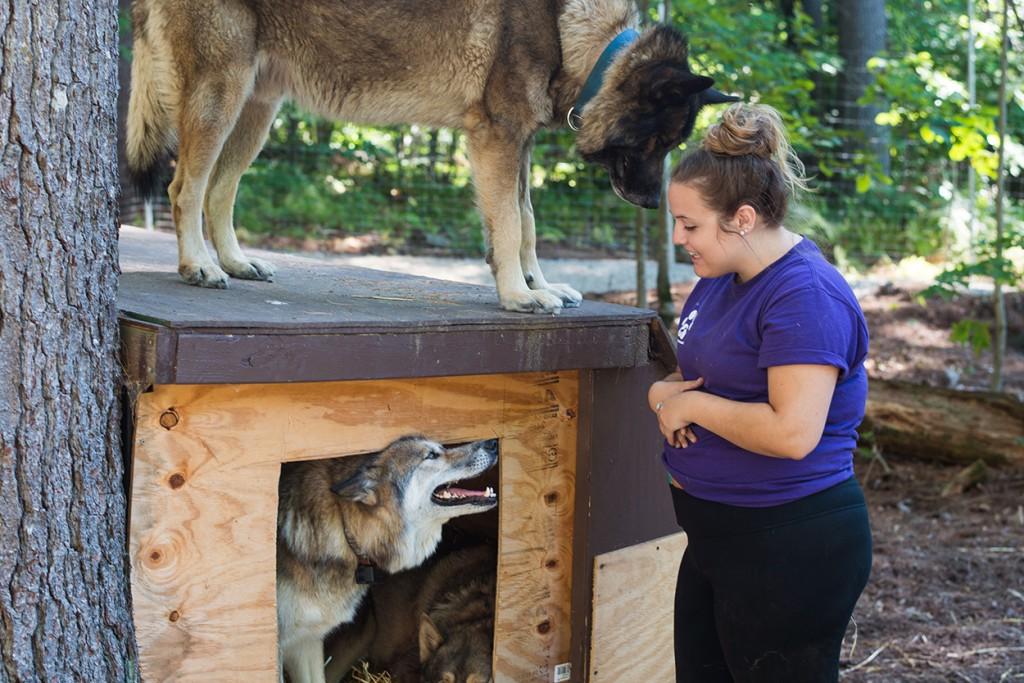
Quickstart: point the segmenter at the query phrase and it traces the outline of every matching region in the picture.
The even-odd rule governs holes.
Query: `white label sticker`
[[[571,680],[571,663],[564,663],[555,666],[553,679],[554,683],[563,683]]]

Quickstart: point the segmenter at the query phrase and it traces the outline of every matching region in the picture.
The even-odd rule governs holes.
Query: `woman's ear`
[[[750,232],[756,224],[757,218],[757,212],[751,205],[743,204],[735,213],[733,219],[733,223],[740,234],[744,236]]]

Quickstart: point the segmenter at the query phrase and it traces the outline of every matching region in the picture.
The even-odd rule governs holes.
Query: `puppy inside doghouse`
[[[326,669],[328,683],[345,683],[366,679],[391,683],[488,683],[493,680],[492,668],[497,564],[497,545],[490,541],[477,541],[465,546],[465,539],[446,540],[439,551],[421,567],[403,572],[373,586],[369,597],[354,623],[343,626],[329,636],[325,645],[328,662]]]
[[[443,524],[454,518],[495,509],[498,500],[494,488],[473,489],[457,487],[457,483],[477,477],[494,466],[498,458],[498,441],[491,439],[448,448],[419,435],[401,437],[378,453],[283,464],[279,487],[277,578],[279,650],[283,676],[293,683],[325,683],[323,639],[332,630],[353,620],[371,585],[389,575],[419,566],[434,553],[441,539]]]

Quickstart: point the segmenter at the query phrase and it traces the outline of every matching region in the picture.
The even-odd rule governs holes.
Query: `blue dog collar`
[[[582,118],[580,114],[583,109],[599,90],[603,81],[604,73],[618,54],[624,49],[637,40],[640,34],[635,30],[630,28],[623,31],[614,38],[603,51],[589,75],[576,102],[567,115],[567,123],[572,130],[577,131],[582,127]]]

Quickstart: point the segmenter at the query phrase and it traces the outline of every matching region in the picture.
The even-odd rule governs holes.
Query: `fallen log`
[[[1006,394],[961,391],[896,381],[871,379],[869,383],[869,392],[865,419],[860,429],[862,444],[874,445],[886,454],[912,457],[953,464],[969,465],[980,459],[988,465],[1024,465],[1024,403]]]

